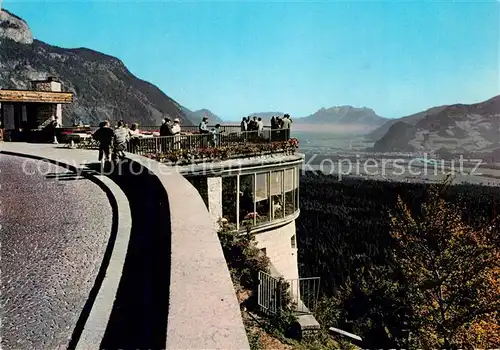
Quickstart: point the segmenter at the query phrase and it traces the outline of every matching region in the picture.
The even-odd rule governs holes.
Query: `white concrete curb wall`
[[[250,349],[235,292],[213,221],[198,191],[183,177],[166,166],[139,156],[128,154],[128,158],[139,163],[158,177],[166,190],[169,202],[171,222],[171,260],[170,293],[166,349]]]

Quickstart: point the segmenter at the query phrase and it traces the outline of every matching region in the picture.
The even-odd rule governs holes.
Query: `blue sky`
[[[109,1],[35,1],[3,0],[3,6],[27,21],[35,38],[61,47],[88,47],[120,58],[135,75],[157,85],[168,95],[190,109],[207,108],[226,119],[235,119],[252,112],[283,111],[297,117],[309,115],[322,107],[341,105],[366,106],[386,117],[399,117],[417,112],[436,105],[480,102],[500,93],[499,57],[500,53],[500,1],[436,2],[388,2],[343,2],[309,1],[293,2],[137,1],[131,2]]]

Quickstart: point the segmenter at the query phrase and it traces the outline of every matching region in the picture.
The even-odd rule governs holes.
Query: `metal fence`
[[[264,314],[277,315],[286,308],[291,308],[294,314],[299,315],[313,314],[316,309],[318,303],[319,297],[320,277],[304,278],[289,280],[281,280],[270,275],[260,270],[259,275],[259,283],[257,296],[259,308]],[[291,301],[291,305],[284,305],[285,295],[286,293]]]
[[[233,132],[226,132],[222,131],[216,134],[212,133],[200,134],[181,134],[173,136],[144,137],[131,139],[128,146],[128,152],[142,155],[145,154],[153,154],[164,153],[173,150],[185,150],[212,147],[232,146],[236,145],[251,144],[268,143],[273,141],[286,140],[289,136],[289,130],[275,130],[265,129],[261,131]]]
[[[241,132],[241,125],[221,125],[220,128],[221,132],[232,133]],[[143,125],[139,125],[139,130],[149,132],[160,132],[160,126]],[[199,126],[181,126],[182,132],[197,133],[199,132]],[[90,130],[94,131],[99,127],[97,126],[90,126]],[[215,128],[215,125],[207,125],[207,129],[211,129]],[[264,126],[264,130],[271,130],[270,126]],[[73,127],[67,127],[70,128],[80,128],[75,126]]]
[[[316,310],[319,297],[320,277],[313,277],[311,278],[303,278],[288,280],[290,296],[295,307],[295,314],[312,314]]]
[[[280,295],[279,280],[266,273],[262,271],[259,271],[259,276],[258,295],[257,293],[258,300],[258,304],[262,312],[266,314],[278,315],[282,308],[279,296]]]

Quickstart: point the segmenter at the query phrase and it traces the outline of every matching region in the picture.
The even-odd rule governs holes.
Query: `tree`
[[[443,200],[443,195],[451,185],[452,179],[447,179],[443,184],[431,187],[426,198],[417,214],[412,213],[411,208],[398,198],[396,210],[391,216],[391,234],[395,241],[395,246],[392,252],[394,260],[399,263],[403,278],[402,286],[412,309],[409,321],[409,347],[437,348],[464,347],[498,347],[499,341],[498,311],[500,307],[500,258],[498,220],[483,227],[476,228],[464,223],[459,209]]]

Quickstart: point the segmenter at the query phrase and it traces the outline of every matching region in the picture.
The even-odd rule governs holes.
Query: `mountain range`
[[[377,127],[383,125],[388,119],[382,117],[376,114],[374,110],[365,107],[359,108],[351,106],[335,106],[337,107],[322,108],[310,115],[302,118],[298,118],[294,120],[296,123],[305,124],[324,124],[347,125],[355,124],[358,125],[363,125],[369,127]]]
[[[377,140],[372,151],[381,152],[388,152],[401,151],[406,152],[432,150],[445,153],[462,154],[492,153],[500,149],[500,96],[496,96],[484,102],[472,104],[458,104],[435,107],[420,113],[389,121],[367,136]]]
[[[292,118],[295,124],[322,125],[326,124],[335,126],[336,125],[349,125],[364,126],[371,130],[380,126],[387,122],[389,120],[378,115],[371,109],[365,107],[361,108],[357,108],[352,106],[336,106],[338,107],[322,108],[312,114],[305,117],[297,117],[292,115]],[[257,112],[248,114],[248,116],[255,116],[263,118],[266,122],[269,121],[272,116],[283,116],[285,112]],[[201,110],[210,115],[219,118],[214,114],[207,110]]]
[[[156,86],[133,75],[120,59],[86,48],[60,48],[35,39],[25,21],[4,9],[0,9],[0,89],[28,89],[30,81],[54,77],[62,81],[64,90],[74,92],[74,103],[64,106],[63,122],[67,124],[77,120],[94,125],[105,118],[114,121],[121,119],[131,122],[136,121],[143,125],[158,125],[163,117],[180,118],[183,125],[198,124],[203,116],[209,116],[209,124],[224,123],[222,119],[207,109],[192,111],[165,94]],[[291,115],[295,125],[311,125],[319,127],[323,130],[323,126],[352,126],[361,127],[375,143],[373,150],[377,152],[410,151],[429,149],[456,152],[481,152],[500,149],[500,95],[485,102],[467,105],[459,104],[434,107],[422,112],[397,119],[386,119],[376,114],[372,109],[364,107],[340,106],[320,109],[313,114],[303,117]],[[282,116],[284,112],[260,112],[248,114],[262,117],[267,122],[274,115]]]

